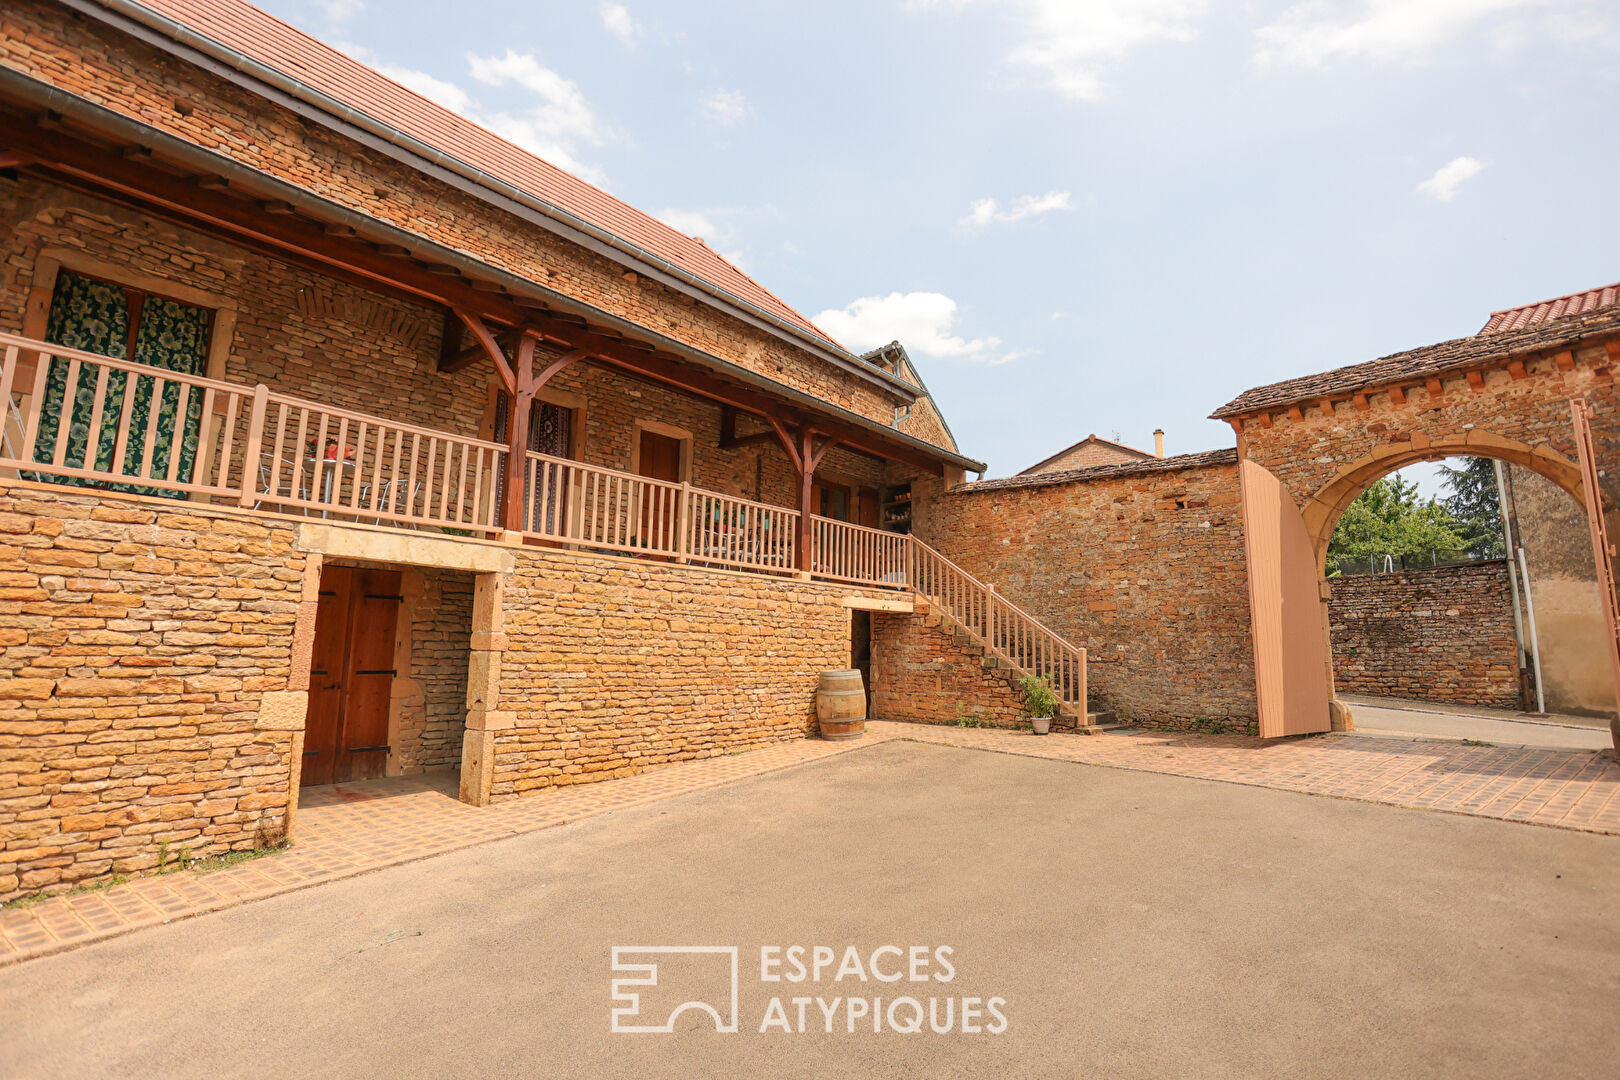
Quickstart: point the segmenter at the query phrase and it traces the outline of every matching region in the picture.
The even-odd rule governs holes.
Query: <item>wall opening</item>
[[[1322,565],[1330,586],[1328,621],[1336,694],[1422,703],[1606,717],[1615,709],[1604,642],[1602,606],[1583,505],[1556,479],[1524,464],[1481,457],[1452,457],[1439,462],[1409,463],[1358,477],[1355,490],[1336,493],[1340,511],[1331,521]]]

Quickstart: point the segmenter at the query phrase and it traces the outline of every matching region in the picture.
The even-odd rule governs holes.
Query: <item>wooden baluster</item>
[[[470,444],[462,443],[460,447],[460,461],[459,478],[457,488],[456,512],[455,519],[458,523],[466,520],[464,511],[468,476]]]
[[[97,373],[95,386],[93,390],[92,409],[88,430],[85,452],[82,467],[89,471],[98,471],[99,452],[106,391],[111,369],[108,365],[97,365]],[[4,420],[4,398],[0,398],[0,420]]]
[[[173,483],[176,477],[187,425],[187,419],[191,402],[193,387],[187,383],[178,383],[177,406],[174,423],[168,436],[167,461],[164,478],[167,483]]]
[[[52,356],[42,353],[37,356],[28,414],[26,419],[24,439],[21,455],[26,460],[37,460],[37,436],[44,405],[45,393],[50,369],[55,361]]]
[[[486,455],[488,451],[486,447],[478,446],[477,451],[476,466],[472,504],[472,513],[477,524],[483,524],[487,523],[482,511],[482,506]]]
[[[238,502],[242,508],[251,508],[257,501],[258,476],[257,461],[262,452],[263,432],[268,405],[268,387],[261,383],[255,386],[249,418],[249,426],[244,445],[244,463],[241,484],[241,492]],[[270,491],[274,492],[273,477]],[[121,448],[114,455],[121,456]],[[126,398],[130,395],[126,387]]]
[[[20,364],[20,354],[18,346],[12,345],[6,348],[4,356],[4,365],[0,372],[0,436],[3,436],[5,427],[11,423],[11,397],[17,371]],[[25,444],[17,449],[17,456],[11,460],[25,460],[29,447]],[[0,438],[0,453],[7,443]]]
[[[61,468],[65,463],[65,456],[72,425],[72,418],[76,401],[76,393],[81,366],[81,361],[76,356],[69,361],[57,427],[56,438],[50,458],[50,464]]]

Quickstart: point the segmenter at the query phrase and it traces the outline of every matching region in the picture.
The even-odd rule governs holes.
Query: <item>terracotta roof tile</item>
[[[1483,334],[1522,329],[1569,315],[1580,314],[1599,308],[1620,304],[1620,282],[1570,294],[1541,302],[1494,312],[1479,333]]]
[[[1237,456],[1235,447],[1161,458],[1150,457],[1145,460],[1092,466],[1076,469],[1024,475],[974,482],[951,489],[946,494],[951,495],[1037,487],[1080,482],[1100,481],[1145,473],[1166,472],[1236,463]]]
[[[846,350],[782,300],[698,240],[688,236],[392,80],[356,60],[242,0],[138,0],[144,7],[305,85],[645,251],[748,304]]]
[[[1590,340],[1620,335],[1620,305],[1594,308],[1551,320],[1532,323],[1521,329],[1479,334],[1390,355],[1380,359],[1250,389],[1210,415],[1216,420],[1334,396],[1340,397],[1450,371],[1504,361],[1513,356],[1574,346]]]

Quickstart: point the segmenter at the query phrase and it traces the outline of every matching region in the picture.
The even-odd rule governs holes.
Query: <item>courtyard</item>
[[[612,797],[578,820],[163,925],[0,969],[0,1005],[10,1017],[0,1050],[8,1076],[589,1075],[1072,1075],[1077,1061],[1109,1075],[1607,1075],[1617,1048],[1608,1019],[1620,962],[1620,934],[1604,911],[1620,884],[1619,837],[1055,759],[1045,754],[1130,752],[1133,736],[1032,738],[1014,733],[943,728],[918,732],[932,743],[892,737],[903,725],[881,725],[865,744],[747,776],[765,751],[718,760],[733,775],[683,778],[698,762],[579,790],[660,781],[662,788]],[[614,947],[735,945],[740,953],[736,1033],[717,1033],[710,1017],[688,1010],[667,1034],[614,1033],[611,1022]],[[834,998],[999,999],[1005,1030],[899,1033],[832,1001]],[[775,945],[857,949],[865,980],[823,969],[819,983],[761,982],[760,948]],[[950,982],[883,983],[875,949],[949,946]],[[335,799],[334,806],[382,821],[409,798],[440,798],[474,820],[502,809],[467,807],[421,783],[388,797]],[[1583,763],[1560,787],[1584,786],[1609,805],[1618,770],[1593,755],[1546,755]],[[1248,739],[1154,738],[1163,756],[1193,742],[1199,754],[1240,758]],[[1331,753],[1406,744],[1328,738],[1270,746]],[[1442,772],[1453,783],[1507,759]],[[786,1019],[760,1032],[775,997]],[[818,999],[801,1018],[792,997]],[[1435,755],[1467,751],[1431,742]]]

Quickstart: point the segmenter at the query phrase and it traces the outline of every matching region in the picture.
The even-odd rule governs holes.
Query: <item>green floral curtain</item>
[[[92,448],[90,426],[99,369],[82,364],[71,407],[64,466],[110,471],[126,392],[134,393],[123,475],[150,478],[166,476],[179,410],[180,386],[170,384],[154,403],[155,379],[137,376],[131,391],[125,372],[109,371],[100,427]],[[132,292],[121,287],[62,270],[58,277],[45,339],[52,343],[120,359],[128,358]],[[133,360],[153,367],[195,375],[204,371],[211,312],[152,295],[133,294],[140,306]],[[48,463],[53,456],[67,383],[68,361],[52,359],[33,459]],[[175,477],[191,481],[202,422],[201,397],[193,395],[184,418]],[[56,476],[54,482],[103,487],[140,494],[185,497],[181,492],[143,485],[115,484]],[[158,411],[151,464],[144,462],[146,428],[154,406]]]

